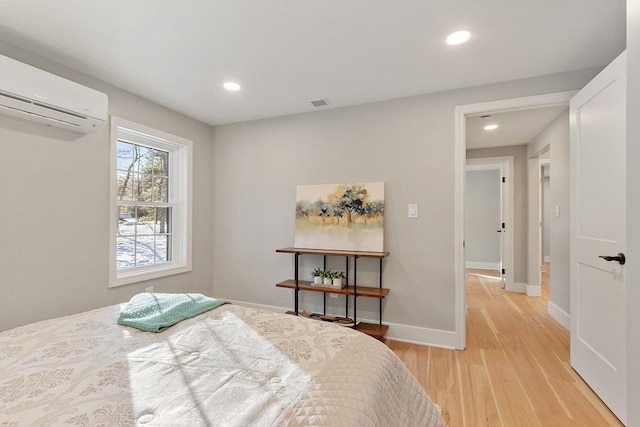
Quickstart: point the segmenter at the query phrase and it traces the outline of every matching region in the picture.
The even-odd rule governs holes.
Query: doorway
[[[465,275],[466,271],[465,264],[465,234],[464,219],[465,206],[464,202],[465,192],[466,154],[467,145],[466,140],[466,120],[468,116],[484,113],[500,112],[527,109],[536,107],[566,105],[576,91],[569,91],[550,94],[504,100],[477,104],[465,105],[456,107],[455,116],[455,123],[456,127],[455,138],[455,239],[455,288],[456,310],[455,320],[456,328],[456,348],[463,350],[466,346],[466,296]]]
[[[513,156],[501,156],[499,157],[475,158],[466,160],[466,172],[467,184],[465,222],[465,268],[475,268],[492,270],[496,271],[501,280],[502,288],[508,291],[519,291],[514,284],[514,188],[512,184],[514,161]]]

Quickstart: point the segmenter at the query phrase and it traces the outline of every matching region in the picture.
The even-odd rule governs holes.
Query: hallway
[[[387,344],[409,367],[436,403],[443,407],[443,416],[451,427],[510,426],[623,426],[569,365],[569,333],[548,315],[546,309],[549,293],[547,268],[543,278],[543,297],[532,297],[503,291],[496,271],[467,269],[467,347],[465,351],[448,350],[386,340]]]

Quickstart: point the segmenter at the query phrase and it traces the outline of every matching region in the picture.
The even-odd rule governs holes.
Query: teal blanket
[[[229,302],[206,297],[200,294],[176,294],[154,293],[142,293],[134,296],[120,313],[118,324],[135,328],[148,332],[160,332],[179,322],[220,306]]]

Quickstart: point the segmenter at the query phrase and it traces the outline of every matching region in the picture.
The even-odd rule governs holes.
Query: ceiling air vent
[[[312,101],[311,100],[311,104],[315,107],[323,107],[331,104],[330,103],[327,98],[323,98],[323,99]]]

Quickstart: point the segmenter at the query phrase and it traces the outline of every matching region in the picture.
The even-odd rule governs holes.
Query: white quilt
[[[0,334],[0,426],[272,426],[444,426],[440,412],[401,361],[384,344],[353,330],[313,320],[233,305],[225,305],[155,334],[117,325],[120,304],[88,312],[24,326]]]

